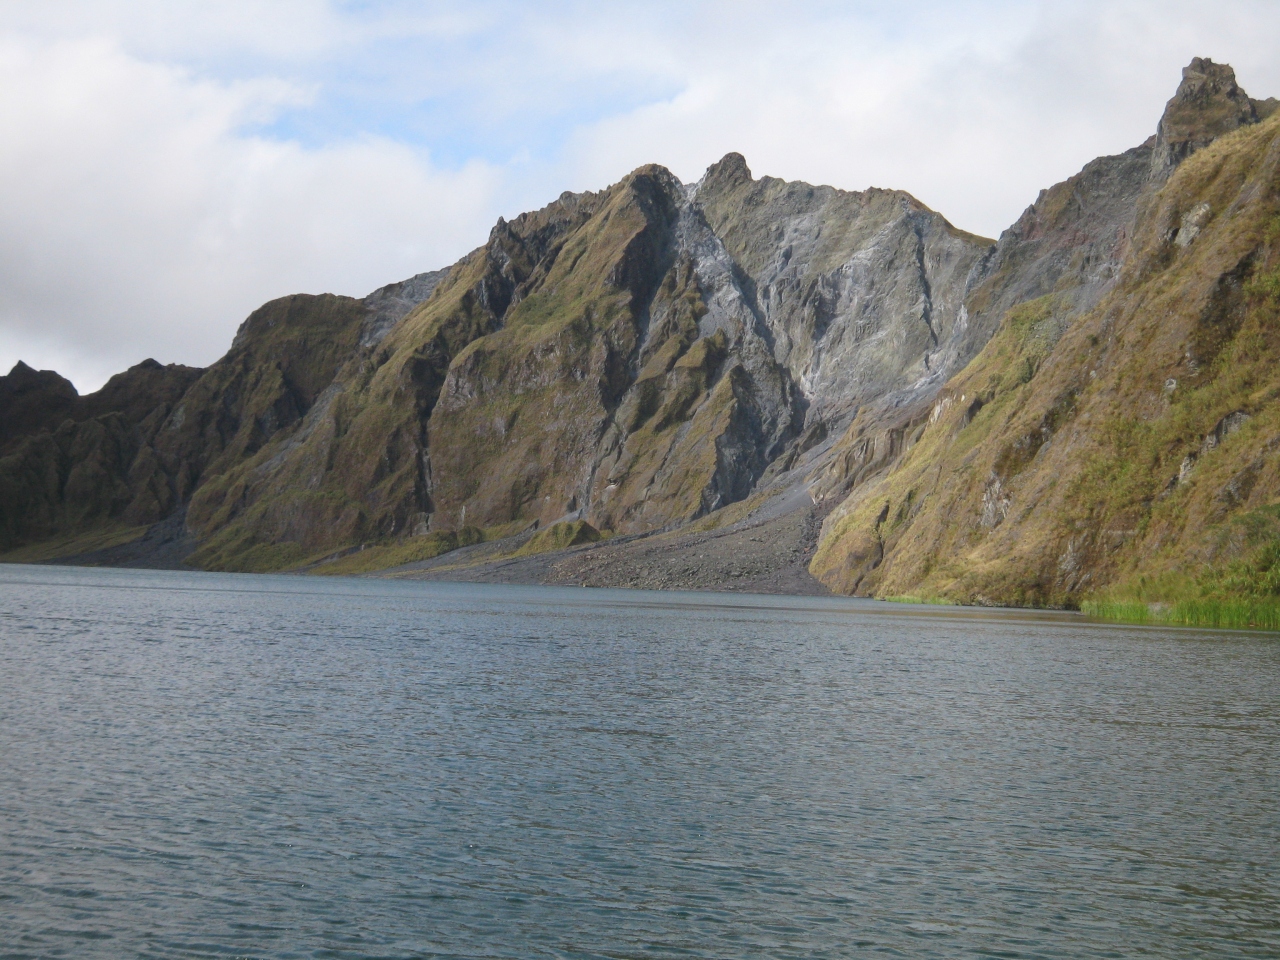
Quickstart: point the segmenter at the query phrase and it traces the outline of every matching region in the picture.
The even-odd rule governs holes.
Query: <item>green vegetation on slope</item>
[[[528,542],[517,551],[516,555],[524,556],[572,547],[597,542],[602,538],[602,534],[587,522],[579,520],[575,521],[557,523],[537,532]]]
[[[32,544],[0,552],[0,563],[35,563],[103,550],[135,541],[146,533],[148,526],[132,526],[118,522],[106,522],[101,525],[42,540]]]
[[[352,349],[331,385],[296,432],[278,436],[200,488],[192,508],[192,524],[207,540],[190,562],[209,568],[226,569],[297,566],[360,543],[390,545],[411,534],[425,532],[428,515],[447,495],[447,456],[426,456],[430,420],[455,361],[470,344],[495,332],[518,287],[545,280],[543,260],[554,257],[566,235],[590,218],[598,198],[568,196],[543,210],[497,226],[489,244],[464,259],[383,341],[368,349]],[[488,465],[477,455],[480,435],[461,439],[466,476],[482,475]]]
[[[895,471],[862,489],[830,518],[812,570],[833,587],[878,595],[941,596],[960,602],[1066,606],[1139,603],[1181,622],[1266,622],[1275,596],[1274,558],[1280,535],[1270,513],[1280,499],[1280,278],[1280,125],[1276,118],[1225,137],[1189,158],[1143,209],[1118,286],[1096,309],[1063,328],[1053,295],[1015,308],[981,354],[944,389],[932,415]]]
[[[324,575],[355,575],[375,572],[406,564],[430,560],[463,547],[483,542],[486,538],[484,532],[474,527],[466,527],[456,533],[451,531],[410,538],[390,543],[369,545],[355,550],[337,559],[325,561],[311,568],[308,572]]]

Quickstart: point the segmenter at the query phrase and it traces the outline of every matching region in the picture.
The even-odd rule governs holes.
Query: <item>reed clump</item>
[[[1150,603],[1139,601],[1087,601],[1081,604],[1082,612],[1090,616],[1118,622],[1142,624],[1160,624],[1212,628],[1280,631],[1280,599],[1260,599],[1254,600],[1206,598],[1184,600],[1171,603]]]

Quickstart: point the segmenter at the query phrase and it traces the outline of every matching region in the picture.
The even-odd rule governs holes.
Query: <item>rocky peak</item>
[[[76,392],[73,386],[56,372],[48,370],[37,371],[19,359],[7,376],[0,376],[0,390],[7,393],[39,389],[52,390],[74,396]]]
[[[7,376],[0,376],[0,451],[4,451],[18,438],[42,428],[54,426],[72,410],[78,398],[77,390],[69,381],[52,371],[38,371],[19,360]]]
[[[74,418],[79,420],[114,412],[120,413],[131,423],[139,423],[158,407],[166,404],[168,409],[177,403],[185,392],[204,373],[203,369],[179,364],[163,365],[153,358],[149,358],[110,378],[97,392],[82,397]]]
[[[716,192],[733,188],[753,181],[753,177],[743,154],[732,152],[727,154],[719,161],[708,168],[699,185],[699,192],[704,191]]]
[[[47,421],[56,421],[74,406],[79,396],[72,382],[50,370],[34,370],[19,360],[7,376],[0,376],[0,449],[14,436],[26,433]]]
[[[1233,68],[1226,64],[1216,64],[1211,59],[1196,57],[1183,71],[1182,80],[1173,98],[1168,102],[1157,129],[1157,138],[1152,159],[1152,179],[1159,181],[1166,179],[1175,167],[1193,153],[1221,136],[1260,119],[1260,105],[1264,115],[1270,112],[1269,105],[1252,100],[1238,84]]]

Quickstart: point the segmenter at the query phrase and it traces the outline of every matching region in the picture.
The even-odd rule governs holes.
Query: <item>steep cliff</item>
[[[635,533],[687,522],[750,495],[767,468],[828,419],[842,426],[860,399],[917,381],[939,353],[966,336],[956,321],[965,283],[991,244],[957,230],[905,194],[879,190],[860,194],[752,178],[741,156],[731,155],[689,187],[660,167],[643,167],[600,194],[565,195],[544,209],[495,226],[487,244],[451,268],[433,293],[400,321],[362,341],[294,429],[208,469],[190,504],[189,524],[206,539],[194,562],[218,568],[266,568],[303,562],[365,541],[583,520],[604,531]]]
[[[157,462],[152,444],[165,418],[202,373],[198,369],[148,360],[114,377],[98,392],[80,398],[72,384],[51,371],[35,371],[21,363],[0,380],[0,519],[0,549],[57,539],[69,550],[95,546],[129,531],[157,521],[180,507],[168,477]]]
[[[1137,151],[1099,162],[1043,197],[999,243],[1025,263],[1015,274],[1031,276],[1025,252],[1036,237],[1071,234],[1072,205],[1099,231],[1065,247],[1067,268],[1021,287],[1022,303],[1004,312],[998,331],[974,361],[948,383],[912,436],[913,444],[893,470],[857,487],[828,520],[813,571],[834,587],[845,592],[943,597],[963,602],[1074,605],[1091,596],[1124,595],[1171,601],[1185,595],[1248,595],[1267,590],[1278,530],[1274,504],[1280,496],[1280,382],[1276,373],[1280,359],[1280,121],[1271,106],[1245,97],[1229,68],[1198,60],[1189,67],[1153,141]]]
[[[207,370],[146,361],[115,377],[95,393],[80,398],[71,384],[51,371],[36,372],[20,363],[0,384],[0,549],[36,557],[88,549],[138,536],[150,525],[182,512],[203,481],[254,454],[269,438],[290,433],[367,331],[386,322],[387,313],[402,315],[412,306],[403,297],[428,294],[436,276],[426,275],[378,291],[362,302],[347,298],[295,296],[269,303],[245,320],[228,354]]]

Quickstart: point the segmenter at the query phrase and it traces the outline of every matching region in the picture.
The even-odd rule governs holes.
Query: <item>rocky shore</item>
[[[774,516],[754,515],[730,527],[690,533],[684,531],[616,538],[552,553],[512,557],[527,536],[488,543],[453,552],[432,560],[387,570],[377,575],[406,579],[649,589],[710,591],[797,595],[828,595],[830,591],[807,571],[821,530],[821,517],[813,507],[802,506]]]

